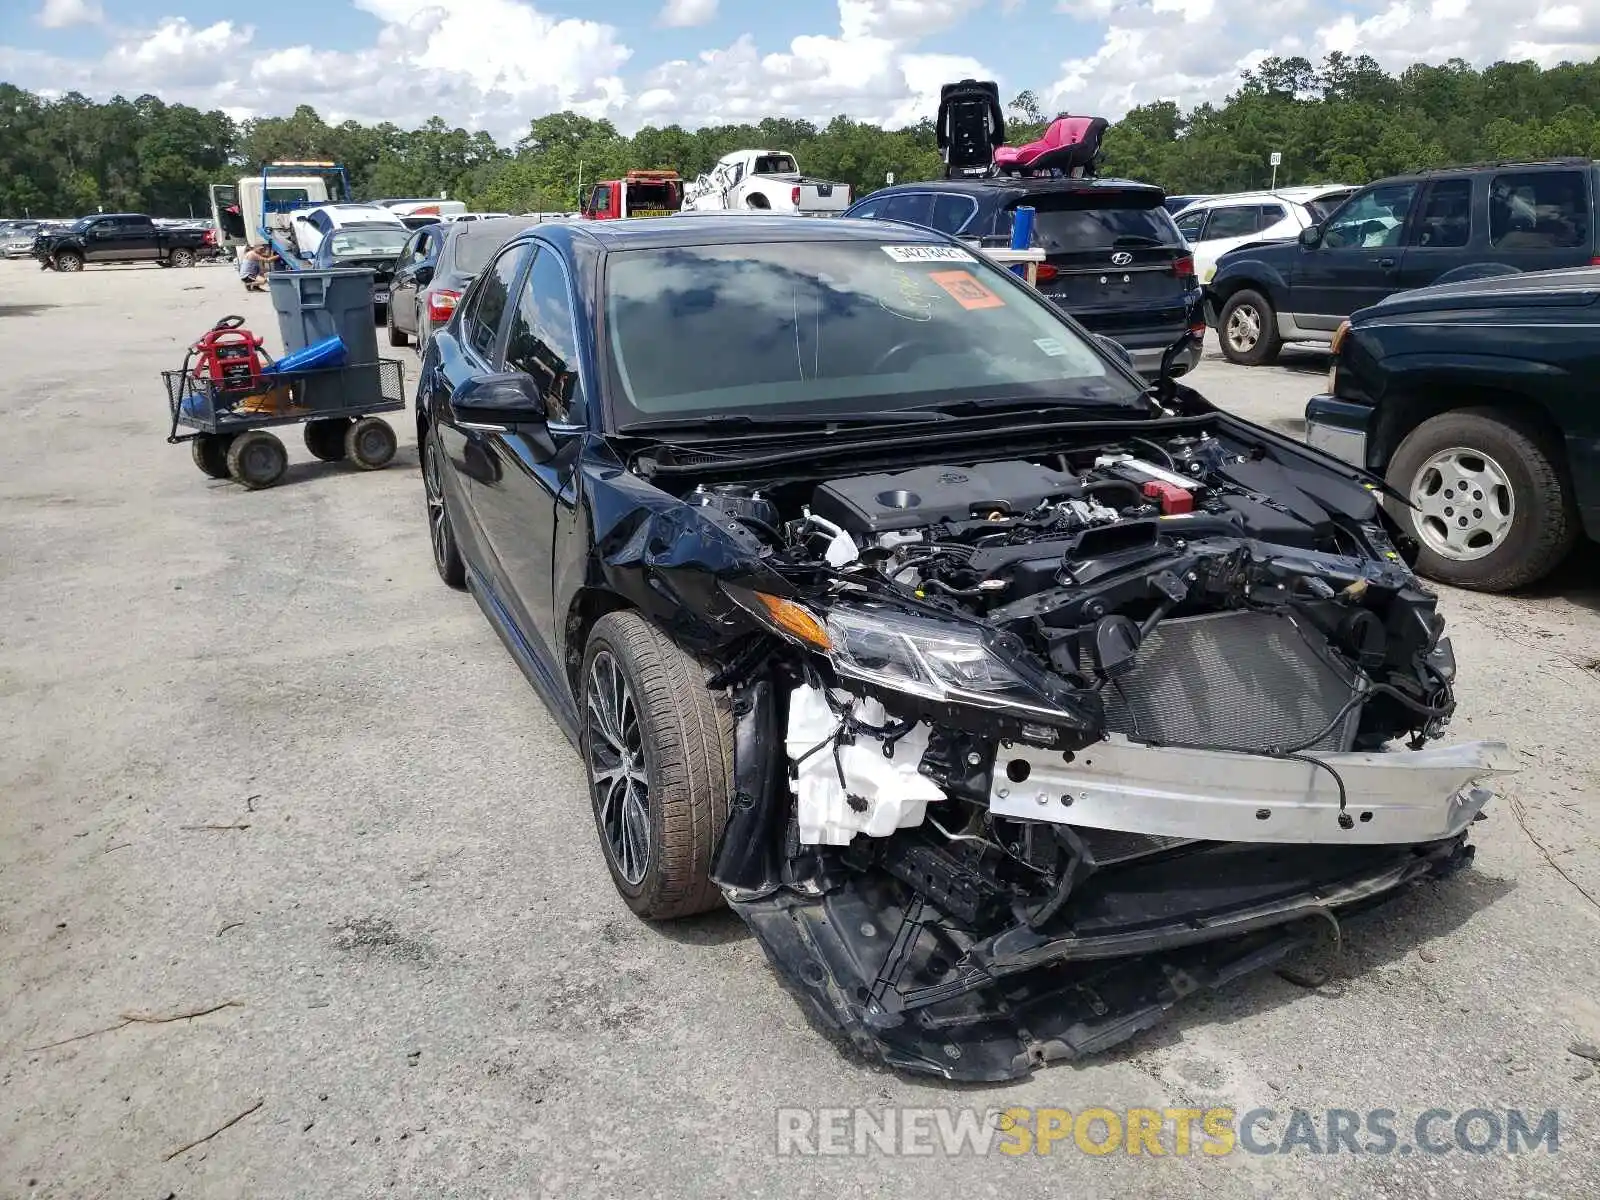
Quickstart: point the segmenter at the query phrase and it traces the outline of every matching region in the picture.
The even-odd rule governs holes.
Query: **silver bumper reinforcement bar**
[[[1371,845],[1423,843],[1451,837],[1467,827],[1493,796],[1478,780],[1517,770],[1504,742],[1480,741],[1408,751],[1312,753],[1297,757],[1149,746],[1112,734],[1105,741],[1068,753],[1018,745],[1002,748],[997,755],[989,801],[992,813],[1005,817],[1160,836],[1229,842]],[[1345,803],[1341,811],[1339,783],[1343,784]]]

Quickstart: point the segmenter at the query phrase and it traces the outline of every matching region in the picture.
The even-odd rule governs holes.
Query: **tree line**
[[[272,159],[329,159],[347,166],[358,198],[448,196],[483,211],[556,211],[577,208],[581,187],[630,169],[671,167],[690,179],[732,150],[755,146],[794,151],[806,173],[850,183],[858,197],[886,182],[935,178],[941,170],[931,113],[914,126],[891,131],[841,115],[824,124],[773,117],[752,125],[646,127],[627,137],[610,122],[565,112],[538,117],[512,146],[433,117],[418,128],[325,122],[311,106],[299,106],[292,115],[236,122],[220,111],[205,112],[149,95],[100,103],[74,92],[51,100],[0,82],[0,216],[72,216],[102,208],[176,217],[209,213],[208,184],[236,178]],[[1268,185],[1270,153],[1283,154],[1278,183],[1360,182],[1400,172],[1491,158],[1600,157],[1600,60],[1541,69],[1531,62],[1501,62],[1480,70],[1458,59],[1388,74],[1372,58],[1332,53],[1316,66],[1302,57],[1270,58],[1242,76],[1239,88],[1222,102],[1183,109],[1162,100],[1131,109],[1106,135],[1102,173],[1156,182],[1172,193],[1243,191]],[[1008,108],[1010,142],[1036,137],[1047,120],[1034,93],[1022,92]]]

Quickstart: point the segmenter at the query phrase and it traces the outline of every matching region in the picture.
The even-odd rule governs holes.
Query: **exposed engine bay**
[[[1508,768],[1499,743],[1437,746],[1453,712],[1454,658],[1435,604],[1393,544],[1372,483],[1280,445],[1240,436],[1225,419],[1023,453],[942,456],[908,468],[827,475],[769,469],[746,481],[692,480],[679,493],[786,585],[783,591],[724,584],[726,594],[761,631],[719,673],[736,697],[738,790],[714,877],[815,1016],[892,1065],[965,1079],[1014,1078],[1046,1060],[1098,1051],[1150,1024],[1182,995],[1283,957],[1339,914],[1471,860],[1465,832],[1491,797],[1478,781]]]

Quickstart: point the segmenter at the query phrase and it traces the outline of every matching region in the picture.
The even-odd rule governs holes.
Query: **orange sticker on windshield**
[[[964,309],[971,310],[985,309],[1004,306],[1004,301],[980,282],[970,272],[958,270],[930,273],[929,278],[954,298]]]

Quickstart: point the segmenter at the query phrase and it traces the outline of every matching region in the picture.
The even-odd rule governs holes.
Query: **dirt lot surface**
[[[440,585],[430,562],[410,414],[398,415],[399,461],[378,474],[315,462],[291,433],[288,481],[261,494],[202,478],[184,447],[168,446],[160,375],[217,316],[242,312],[259,332],[275,325],[267,296],[244,296],[230,269],[103,268],[63,277],[20,262],[0,266],[0,841],[0,1198],[767,1196],[1529,1196],[1600,1196],[1600,1078],[1572,1046],[1600,1042],[1600,765],[1600,574],[1590,545],[1556,582],[1522,598],[1445,595],[1461,672],[1454,736],[1506,738],[1523,763],[1476,831],[1477,867],[1351,926],[1320,987],[1265,974],[1189,1003],[1165,1024],[1087,1066],[1055,1066],[1012,1088],[951,1088],[863,1067],[811,1030],[738,921],[725,914],[666,928],[639,923],[613,894],[596,841],[576,759],[471,600]],[[779,1108],[1273,1108],[1259,1141],[1282,1140],[1291,1109],[1392,1109],[1405,1147],[1418,1114],[1475,1109],[1559,1110],[1559,1151],[1361,1154],[1083,1155],[1066,1138],[1049,1155],[780,1157],[776,1134]],[[1292,432],[1326,362],[1298,354],[1277,369],[1235,370],[1213,356],[1194,378],[1220,404]]]

